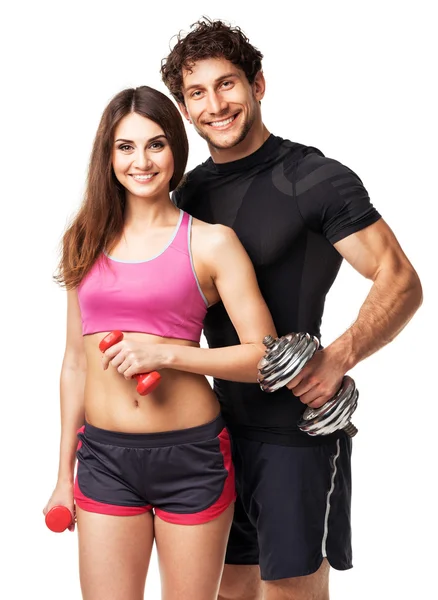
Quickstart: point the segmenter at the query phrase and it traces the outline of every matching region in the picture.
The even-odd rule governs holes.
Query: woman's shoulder
[[[232,228],[221,224],[211,224],[197,219],[193,219],[192,240],[192,250],[206,262],[212,264],[216,264],[219,257],[224,258],[231,253],[233,256],[237,254],[241,244],[236,234]]]
[[[236,234],[232,228],[221,224],[213,224],[197,219],[193,218],[193,239],[198,239],[203,245],[205,249],[209,248],[215,251],[226,245],[227,246],[236,242],[238,239]]]

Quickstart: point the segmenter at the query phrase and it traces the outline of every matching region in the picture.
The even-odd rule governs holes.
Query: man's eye
[[[196,91],[194,92],[193,92],[191,96],[194,97],[199,97],[201,95],[201,91]]]

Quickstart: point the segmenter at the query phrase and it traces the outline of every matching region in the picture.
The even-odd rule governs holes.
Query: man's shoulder
[[[278,148],[278,156],[282,159],[289,169],[297,170],[301,173],[310,172],[319,167],[333,162],[332,159],[328,158],[318,147],[290,140],[285,138],[277,137],[279,143]]]
[[[337,176],[352,175],[358,177],[350,168],[340,161],[325,155],[321,151],[314,147],[310,146],[303,147],[300,159],[297,166],[297,179],[301,179],[306,176],[316,171],[318,174],[318,178],[322,180]]]

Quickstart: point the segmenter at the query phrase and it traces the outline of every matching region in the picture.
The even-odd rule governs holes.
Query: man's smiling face
[[[185,104],[180,106],[183,113],[189,121],[193,124],[199,135],[205,139],[212,148],[223,150],[234,147],[244,140],[249,132],[256,118],[258,109],[257,86],[249,83],[243,71],[235,65],[223,58],[212,58],[196,62],[190,70],[186,69],[183,73],[183,92]]]

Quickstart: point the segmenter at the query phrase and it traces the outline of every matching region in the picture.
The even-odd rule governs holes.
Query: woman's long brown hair
[[[123,90],[114,97],[104,111],[95,138],[90,159],[86,189],[83,202],[73,221],[64,234],[60,261],[54,278],[59,284],[67,289],[76,288],[104,250],[109,249],[119,240],[123,232],[125,205],[125,189],[115,177],[112,165],[112,157],[115,129],[123,117],[132,112],[137,113],[156,122],[163,129],[174,157],[174,171],[168,191],[173,191],[181,181],[186,167],[188,152],[188,141],[181,115],[171,100],[159,91],[146,86]]]

